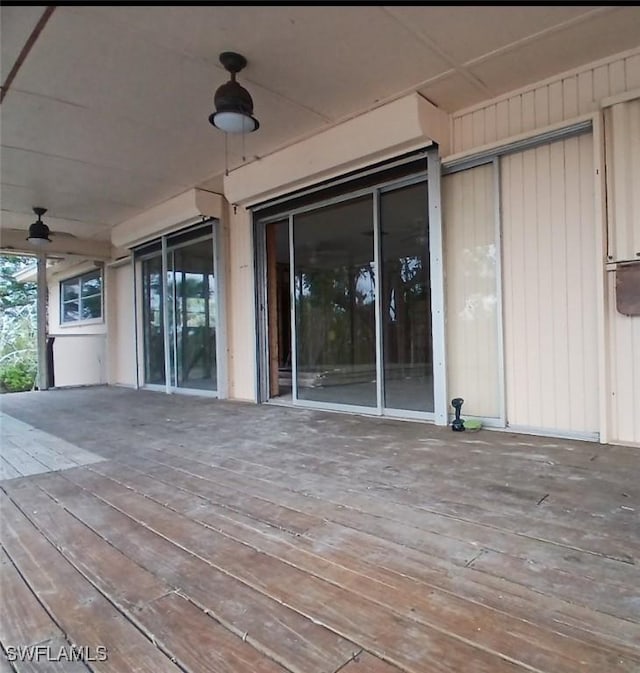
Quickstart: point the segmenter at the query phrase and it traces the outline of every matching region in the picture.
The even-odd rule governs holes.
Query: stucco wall
[[[54,359],[54,374],[56,387],[103,384],[107,382],[106,360],[107,356],[106,345],[107,325],[105,308],[108,298],[104,269],[102,271],[103,310],[101,319],[86,323],[61,323],[60,288],[61,281],[95,269],[96,265],[92,262],[85,261],[76,264],[66,263],[59,268],[54,267],[48,274],[48,333],[55,338],[53,349]]]
[[[107,272],[108,296],[107,312],[109,324],[108,341],[108,382],[112,384],[127,385],[131,386],[136,384],[135,331],[134,310],[133,269],[130,262],[120,266],[109,268]]]
[[[247,400],[256,400],[256,341],[254,287],[254,269],[252,239],[252,223],[250,213],[242,207],[229,207],[228,221],[229,225],[229,262],[227,267],[228,293],[229,302],[227,314],[229,357],[229,396],[234,399]]]

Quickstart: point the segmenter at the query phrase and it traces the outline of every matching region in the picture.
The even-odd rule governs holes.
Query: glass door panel
[[[294,216],[294,275],[296,373],[297,399],[336,404],[377,407],[375,303],[376,285],[374,267],[373,196],[363,197]]]
[[[144,374],[144,379],[147,384],[165,385],[164,324],[164,298],[162,277],[162,258],[160,254],[156,256],[142,261],[143,311]]]
[[[389,409],[434,412],[433,353],[431,318],[429,245],[427,184],[424,182],[380,194],[380,210],[382,277],[381,313],[382,321],[384,387],[384,407]]]
[[[200,239],[188,242],[187,234],[183,235],[179,244],[166,250],[166,279],[163,279],[163,254],[158,252],[141,260],[144,363],[144,384],[161,385],[180,389],[217,390],[216,331],[217,301],[213,241],[211,236],[203,238],[200,232]]]
[[[175,385],[182,388],[215,390],[217,385],[216,374],[216,300],[214,270],[213,248],[211,239],[206,239],[172,250],[171,274],[172,278],[173,318],[170,328],[174,353],[173,358]]]

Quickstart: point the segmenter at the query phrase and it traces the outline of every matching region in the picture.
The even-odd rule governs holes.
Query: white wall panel
[[[132,264],[125,265],[108,269],[107,275],[108,293],[107,317],[109,326],[108,337],[109,368],[108,375],[109,383],[129,385],[135,385],[136,381],[135,339],[134,322],[134,302]]]
[[[608,256],[610,261],[620,261],[640,259],[640,97],[633,100],[616,104],[605,110],[606,161],[607,183],[608,237]]]
[[[640,445],[640,362],[640,317],[632,317],[618,313],[616,309],[615,286],[615,273],[608,273],[608,301],[609,309],[608,320],[610,351],[609,349],[610,385],[609,395],[610,401],[610,441]]]
[[[69,335],[56,335],[53,347],[55,386],[58,387],[105,384],[107,380],[106,373],[106,334],[67,334]]]
[[[498,418],[501,412],[500,373],[498,338],[497,252],[494,171],[493,163],[445,176],[442,182],[442,203],[444,238],[446,317],[447,377],[450,397],[464,397],[464,414]]]
[[[454,113],[452,120],[453,126],[453,153],[458,153],[511,137],[598,110],[601,99],[640,87],[640,50],[634,50],[623,55],[590,65],[570,73],[560,74],[556,77],[474,107]]]
[[[239,207],[234,214],[233,208],[229,208],[229,259],[227,275],[229,292],[228,320],[229,372],[229,397],[236,399],[256,401],[256,340],[255,317],[252,229],[251,217],[246,209]]]
[[[501,170],[503,249],[505,364],[507,419],[509,424],[561,433],[597,433],[599,429],[598,403],[597,328],[596,290],[597,286],[596,235],[594,219],[593,142],[591,135],[583,135],[502,158]]]
[[[605,110],[605,151],[606,155],[608,255],[610,261],[640,260],[640,98],[616,104]],[[640,445],[640,336],[640,318],[623,315],[617,311],[615,287],[616,273],[612,271],[607,274],[608,291],[607,308],[609,385],[610,441]]]

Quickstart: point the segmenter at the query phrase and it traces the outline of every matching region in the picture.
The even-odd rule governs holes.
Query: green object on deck
[[[475,419],[464,419],[464,427],[466,431],[476,431],[482,429],[482,421]]]

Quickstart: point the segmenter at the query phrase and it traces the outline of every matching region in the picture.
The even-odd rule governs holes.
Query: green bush
[[[37,371],[34,362],[22,360],[9,364],[0,366],[0,392],[17,392],[28,391],[33,389]]]

